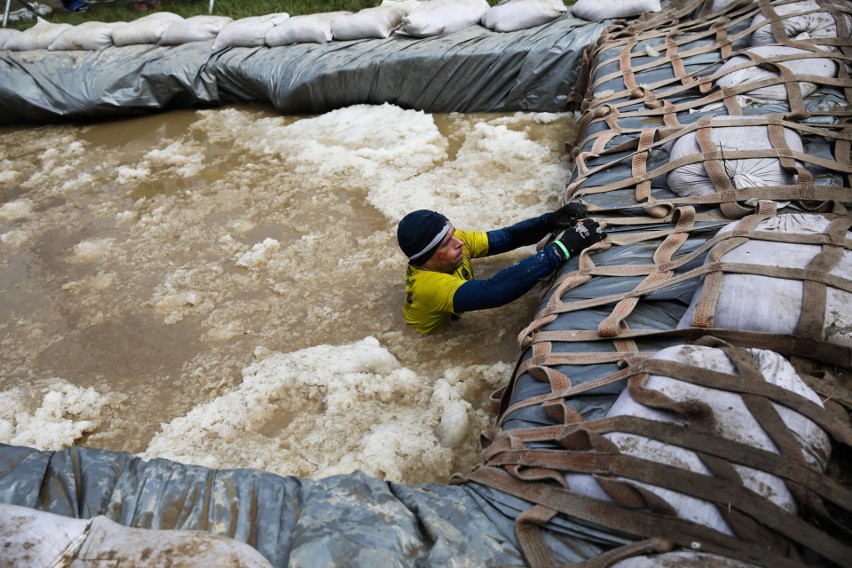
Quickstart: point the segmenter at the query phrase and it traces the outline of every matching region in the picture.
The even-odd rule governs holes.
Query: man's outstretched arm
[[[507,252],[523,246],[527,246],[535,244],[548,234],[573,226],[578,220],[584,218],[586,213],[586,207],[581,204],[571,202],[555,211],[522,221],[510,226],[487,232],[489,247],[488,252],[489,256]]]
[[[473,280],[465,282],[456,291],[453,297],[453,309],[455,313],[498,307],[515,300],[531,289],[538,281],[547,276],[564,262],[584,249],[603,239],[606,235],[601,229],[598,223],[592,220],[584,220],[565,232],[559,240],[545,247],[541,251],[502,270],[487,280]]]

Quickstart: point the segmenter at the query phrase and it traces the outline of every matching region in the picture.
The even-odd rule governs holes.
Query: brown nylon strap
[[[711,275],[717,276],[721,273],[763,276],[775,278],[808,281],[824,284],[843,291],[852,292],[852,281],[837,275],[805,269],[726,262],[710,262],[677,276],[648,283],[627,292],[568,303],[562,303],[560,297],[552,296],[553,303],[549,303],[539,314],[549,316],[577,311],[588,308],[612,304],[628,298],[638,298],[660,290],[705,275],[705,287]]]
[[[783,355],[795,355],[805,357],[828,364],[843,367],[852,367],[852,347],[791,336],[771,333],[719,328],[702,328],[690,327],[667,330],[627,330],[622,333],[622,338],[652,339],[681,338],[694,340],[707,335],[717,336],[737,344],[749,347],[774,351]],[[575,364],[616,363],[625,358],[617,353],[593,353],[551,354],[541,358],[537,363],[541,365],[568,365]],[[526,345],[548,345],[552,342],[593,341],[599,337],[590,338],[581,331],[573,332],[545,332],[534,332],[525,342]],[[652,351],[637,354],[646,357],[653,355]],[[577,334],[574,339],[571,334]]]
[[[770,399],[807,417],[825,429],[836,431],[836,435],[852,444],[852,434],[839,427],[836,420],[808,400],[787,390],[765,382],[758,372],[759,379],[744,383],[735,376],[724,373],[701,369],[674,362],[666,362],[654,359],[648,359],[627,368],[594,381],[568,386],[560,390],[553,389],[548,393],[524,399],[509,406],[501,415],[500,424],[508,415],[517,410],[579,395],[624,380],[631,379],[631,392],[635,398],[640,398],[639,389],[650,374],[666,376],[691,384],[733,392],[759,395]],[[523,365],[519,365],[514,376],[519,376],[528,369]],[[549,364],[556,364],[555,357],[546,355]],[[542,344],[534,344],[540,355]],[[655,406],[648,401],[641,401],[646,405]]]
[[[549,521],[558,513],[554,510],[537,504],[518,515],[516,519],[515,530],[523,557],[530,568],[555,568],[556,565],[545,543],[539,527]]]
[[[847,510],[852,509],[852,491],[825,475],[799,462],[792,461],[779,454],[727,439],[724,444],[716,444],[718,437],[714,432],[700,432],[690,427],[633,416],[618,416],[591,421],[576,425],[564,425],[541,428],[492,432],[492,441],[483,453],[483,459],[490,464],[526,464],[540,466],[565,450],[529,450],[525,442],[538,443],[545,441],[558,441],[560,446],[570,450],[588,449],[589,432],[600,434],[621,433],[640,436],[689,450],[717,457],[747,467],[769,473],[790,482],[807,487],[820,496]]]
[[[771,552],[758,551],[755,547],[738,539],[686,521],[648,512],[624,509],[615,504],[594,499],[553,486],[525,483],[515,479],[498,468],[483,466],[471,473],[468,480],[495,488],[528,501],[553,508],[566,515],[618,531],[643,537],[663,537],[678,545],[690,548],[697,543],[705,552],[716,553],[773,568],[792,568],[799,565]]]
[[[555,469],[559,471],[600,475],[603,479],[613,476],[653,485],[695,497],[718,506],[729,507],[743,513],[792,540],[818,550],[823,555],[834,560],[852,557],[852,550],[793,514],[787,512],[763,497],[743,487],[742,481],[733,484],[731,479],[719,478],[623,454],[604,453],[600,447],[591,452],[561,451],[557,453],[538,450],[533,450],[507,455],[505,459],[493,460],[491,467],[500,465],[515,469],[505,461],[525,461],[525,466],[534,469]],[[748,535],[738,534],[739,538],[746,542],[755,540]],[[724,445],[726,441],[715,437],[713,445]],[[669,539],[671,535],[662,532],[654,535]],[[637,507],[622,507],[621,511],[629,511]],[[553,502],[546,502],[547,507],[553,507]],[[564,511],[571,516],[574,511]],[[653,536],[646,533],[639,536]]]
[[[848,510],[852,507],[852,491],[820,472],[814,470],[802,463],[791,461],[779,454],[730,440],[720,446],[713,443],[719,437],[713,432],[699,432],[690,427],[648,419],[636,416],[619,416],[585,423],[576,428],[566,429],[565,437],[582,436],[584,430],[605,434],[616,432],[640,436],[693,451],[705,453],[740,465],[767,472],[780,478],[801,485],[807,486],[824,498]],[[524,450],[523,442],[517,441],[512,447],[505,447],[500,451],[492,452],[491,456],[496,456],[503,452]],[[501,437],[497,443],[506,446]],[[509,431],[506,435],[513,436],[515,431]]]
[[[825,316],[827,308],[827,298],[828,292],[826,284],[807,279],[803,284],[802,308],[797,329],[797,335],[813,339],[825,339]],[[838,246],[824,246],[822,251],[809,262],[806,270],[813,272],[830,273],[842,257],[845,250]],[[844,238],[852,223],[852,217],[840,217],[833,221],[829,227],[828,232],[836,238]]]

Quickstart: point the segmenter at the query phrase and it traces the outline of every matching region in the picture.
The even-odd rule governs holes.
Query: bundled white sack
[[[736,55],[723,64],[717,72],[725,74],[717,80],[717,86],[729,88],[756,83],[767,79],[781,77],[780,73],[772,70],[754,66],[724,73],[730,69],[751,61],[749,57],[742,55]],[[837,65],[829,58],[804,58],[778,62],[779,65],[787,69],[795,75],[812,75],[829,78],[837,76]],[[749,91],[748,96],[760,102],[774,102],[787,100],[787,91],[783,82]],[[811,53],[805,50],[777,45],[760,46],[747,49],[745,53],[753,53],[763,58],[768,58]],[[808,96],[817,90],[817,84],[799,81],[799,85],[802,96]]]
[[[427,2],[422,2],[405,16],[398,31],[407,35],[422,38],[452,33],[478,24],[489,8],[487,0],[432,0]]]
[[[246,543],[203,531],[177,530],[157,530],[126,527],[99,515],[91,519],[75,519],[14,505],[0,504],[0,546],[4,568],[28,568],[39,566],[164,566],[188,568],[199,566],[237,566],[245,568],[271,568],[270,563],[256,550]]]
[[[383,39],[388,37],[394,30],[398,28],[407,12],[405,8],[391,5],[383,5],[375,8],[365,8],[353,14],[345,14],[334,19],[332,23],[332,34],[334,40],[352,40],[376,38]]]
[[[182,21],[171,23],[162,33],[158,42],[159,45],[180,45],[193,42],[214,40],[222,29],[229,23],[233,21],[229,16],[200,15],[187,18]]]
[[[113,31],[113,41],[116,46],[122,46],[138,44],[157,44],[162,34],[169,25],[183,20],[182,16],[168,12],[157,12],[133,21],[116,25]]]
[[[661,393],[677,403],[697,400],[709,406],[715,418],[715,432],[719,437],[778,454],[775,444],[749,411],[739,394],[693,384],[665,376],[651,374],[644,382],[644,388]],[[697,454],[691,450],[633,434],[614,432],[603,435],[617,446],[621,453],[672,466],[708,476],[712,475]],[[830,441],[825,432],[809,419],[786,407],[773,403],[785,425],[792,431],[800,445],[806,464],[816,471],[824,471],[831,451]],[[645,488],[670,504],[677,512],[679,517],[727,534],[733,533],[716,506],[709,502],[649,483],[630,481],[634,485]],[[765,381],[802,396],[822,407],[821,399],[799,377],[794,369],[782,356],[768,350],[748,349],[748,353],[757,365]],[[654,355],[652,359],[682,363],[701,369],[707,369],[735,376],[740,376],[727,355],[720,349],[702,346],[688,345],[666,348]],[[732,464],[745,487],[794,515],[797,511],[795,500],[783,480],[769,473],[737,464]],[[685,426],[688,420],[676,413],[648,407],[635,400],[626,387],[608,412],[606,417],[633,416]],[[590,474],[566,474],[565,479],[572,491],[604,500],[610,499]]]
[[[710,327],[771,333],[796,336],[803,308],[804,286],[803,281],[761,275],[724,273],[720,290],[712,294],[705,289],[706,275],[701,281],[687,310],[677,327]],[[821,245],[751,239],[720,256],[720,262],[772,267],[803,269],[822,249]],[[828,285],[823,313],[807,314],[822,324],[821,331],[825,341],[847,347],[852,347],[852,293]],[[825,233],[831,222],[821,215],[798,213],[790,213],[768,218],[758,223],[756,230],[777,234],[787,241],[793,241],[796,235],[815,235]],[[834,277],[849,281],[852,277],[852,252],[845,250],[829,273]],[[718,234],[724,234],[740,227],[748,218],[724,227]],[[715,305],[715,308],[704,308],[701,304]],[[851,231],[846,233],[846,239],[852,239]]]
[[[757,568],[757,565],[752,564],[726,557],[690,550],[679,550],[672,552],[647,556],[636,556],[617,562],[611,568],[673,568],[690,567],[713,568]]]
[[[483,17],[481,22],[484,27],[497,32],[509,32],[536,27],[550,22],[568,11],[562,0],[506,0],[495,6],[489,8]]]
[[[48,49],[51,44],[60,34],[73,27],[71,24],[53,24],[37,16],[37,21],[35,25],[19,34],[15,35],[7,39],[5,49],[13,51],[25,51],[41,49]]]
[[[789,17],[782,20],[784,30],[788,38],[794,40],[837,38],[837,29],[836,22],[831,13],[824,11],[816,1],[808,0],[803,2],[774,6],[774,11],[780,16],[817,10],[815,12]],[[755,46],[770,45],[780,43],[775,39],[770,23],[755,30],[750,37],[750,45]],[[751,22],[751,26],[759,25],[767,21],[763,13],[758,13]],[[834,46],[817,46],[823,49],[833,51],[839,50]],[[847,24],[852,26],[852,19],[846,14]]]
[[[284,13],[242,18],[226,24],[217,36],[211,49],[216,50],[232,47],[256,47],[265,45],[265,36],[272,28],[289,20],[289,15]]]
[[[10,28],[0,28],[0,49],[6,49],[6,45],[14,38],[24,33],[19,30]]]
[[[724,168],[735,189],[795,184],[797,178],[796,173],[783,168],[779,159],[774,157],[764,158],[724,159]],[[773,146],[769,136],[768,126],[719,126],[751,118],[740,116],[713,117],[710,123],[710,138],[714,151],[729,152],[752,150],[771,150]],[[703,162],[697,162],[676,168],[667,174],[667,183],[670,189],[680,197],[710,195],[721,189],[714,187]],[[699,144],[697,131],[692,131],[666,144],[672,162],[685,157],[702,155],[703,152]],[[795,152],[803,152],[802,140],[798,133],[790,129],[784,128],[784,138],[788,147]]]
[[[697,16],[703,12],[708,15],[722,10],[732,3],[737,0],[705,0],[704,4],[697,10],[696,15]]]
[[[332,12],[295,16],[283,23],[271,29],[265,36],[265,43],[271,47],[305,43],[327,43],[333,39],[332,24],[338,17],[352,13],[347,11]]]
[[[610,2],[598,0],[578,0],[571,8],[571,14],[575,17],[591,21],[600,21],[610,19],[635,17],[647,12],[661,12],[661,0],[622,0],[615,2]]]
[[[115,26],[121,24],[100,22],[94,21],[89,21],[74,26],[60,34],[49,46],[49,50],[54,51],[70,51],[75,50],[94,51],[109,47],[113,45],[112,33]]]

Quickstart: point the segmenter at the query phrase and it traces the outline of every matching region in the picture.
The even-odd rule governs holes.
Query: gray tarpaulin
[[[248,543],[276,566],[346,566],[372,568],[379,566],[524,566],[514,531],[515,517],[529,506],[517,499],[477,484],[408,486],[379,480],[358,472],[313,481],[276,475],[252,469],[216,470],[158,459],[145,461],[130,454],[77,447],[56,453],[0,444],[0,501],[75,518],[91,518],[101,514],[120,524],[136,528],[202,530]],[[572,563],[597,556],[609,546],[626,542],[605,532],[560,518],[553,523],[546,542],[563,563]]]
[[[270,103],[283,113],[320,113],[351,105],[388,103],[429,112],[501,112],[524,111],[562,112],[579,73],[583,50],[598,39],[606,25],[563,16],[546,25],[516,32],[496,33],[478,25],[452,34],[422,39],[393,35],[388,38],[285,46],[281,47],[231,48],[213,52],[212,41],[165,47],[145,45],[112,47],[97,51],[38,51],[18,52],[0,50],[0,123],[45,122],[61,119],[106,118],[176,107],[211,106],[239,102]]]

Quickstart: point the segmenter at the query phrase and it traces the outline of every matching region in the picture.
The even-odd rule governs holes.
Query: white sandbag
[[[696,11],[696,16],[703,12],[708,15],[722,10],[732,3],[737,0],[705,0],[704,4]]]
[[[71,556],[79,547],[85,538],[89,522],[85,520],[75,519],[42,512],[30,508],[7,504],[0,504],[0,551],[2,549],[3,565],[11,568],[41,566],[66,566]]]
[[[202,531],[141,529],[128,527],[116,523],[103,516],[97,516],[91,519],[74,519],[19,506],[0,504],[0,545],[4,568],[31,568],[37,566],[168,566],[176,568],[193,568],[199,566],[238,566],[242,568],[271,568],[270,563],[256,550],[244,542]]]
[[[644,388],[660,392],[676,402],[698,400],[712,408],[715,419],[715,432],[722,438],[778,454],[775,444],[753,416],[739,394],[701,386],[659,375],[649,375]],[[603,436],[617,445],[622,453],[705,475],[712,475],[695,452],[637,435],[614,432]],[[830,455],[830,441],[827,435],[809,419],[791,409],[772,403],[784,423],[795,435],[807,465],[817,471],[823,471]],[[651,484],[632,481],[635,485],[644,487],[669,503],[677,512],[679,517],[728,534],[733,533],[714,504]],[[822,407],[820,399],[799,377],[789,362],[776,353],[764,350],[748,349],[766,382],[782,387],[806,398]],[[687,345],[666,348],[654,355],[653,359],[676,362],[737,376],[736,368],[722,350],[708,347]],[[797,513],[795,500],[782,480],[768,473],[735,464],[734,468],[746,487],[791,513]],[[645,406],[633,399],[628,389],[624,389],[606,416],[634,416],[686,426],[687,422],[679,415]],[[605,500],[609,499],[592,476],[583,474],[567,474],[565,478],[571,490]]]
[[[193,42],[214,40],[225,25],[233,21],[229,16],[200,15],[187,18],[182,21],[171,23],[162,33],[158,42],[159,45],[180,45]]]
[[[481,22],[484,27],[497,32],[509,32],[536,27],[550,22],[568,11],[562,0],[509,0],[488,9],[483,17]]]
[[[277,25],[283,24],[289,19],[289,15],[283,13],[243,18],[227,23],[219,33],[211,49],[216,50],[232,47],[256,47],[265,45],[265,37],[268,32]]]
[[[576,17],[591,21],[600,21],[609,19],[634,17],[647,12],[661,12],[661,0],[621,0],[617,1],[587,0],[578,0],[571,8],[571,14]]]
[[[804,287],[802,281],[747,274],[725,274],[711,322],[696,321],[696,308],[704,293],[704,281],[700,282],[691,303],[677,327],[682,328],[711,323],[713,327],[791,335],[795,336],[801,312]],[[722,255],[721,261],[725,262],[793,268],[804,268],[823,249],[817,245],[751,240]],[[832,287],[827,288],[825,312],[816,316],[823,321],[825,341],[852,348],[852,294]],[[820,215],[797,213],[790,213],[769,218],[758,224],[757,230],[791,236],[799,234],[809,235],[824,233],[830,222]],[[845,280],[852,279],[852,254],[847,249],[829,273]],[[720,229],[720,234],[735,230],[743,220]],[[852,239],[852,232],[847,232],[846,239]]]
[[[415,37],[429,37],[452,33],[479,24],[482,18],[489,8],[487,0],[433,0],[422,3],[410,11],[403,19],[398,32]]]
[[[837,65],[829,58],[806,58],[777,62],[780,66],[784,67],[796,75],[814,75],[828,78],[837,76]],[[780,77],[780,73],[769,69],[753,66],[726,73],[717,80],[717,86],[729,88],[756,83],[767,79]],[[777,84],[759,88],[748,92],[748,96],[760,102],[787,101],[787,90],[783,83]],[[760,46],[747,49],[746,53],[753,53],[761,57],[766,58],[809,53],[800,49],[776,45]],[[744,55],[736,55],[723,64],[717,72],[722,73],[739,65],[750,62],[750,58]],[[802,96],[808,96],[818,88],[816,84],[800,81],[799,85]]]
[[[156,13],[128,22],[117,25],[113,31],[113,41],[116,46],[122,46],[138,44],[157,44],[162,34],[169,25],[178,22],[183,21],[183,17],[177,14],[166,12],[156,12]]]
[[[295,16],[283,23],[271,29],[265,36],[265,43],[270,47],[304,43],[327,43],[333,39],[332,26],[335,19],[343,15],[348,15],[352,12],[344,11]]]
[[[778,158],[768,157],[764,158],[730,159],[724,160],[724,166],[733,186],[738,189],[794,184],[798,178],[796,174],[783,168]],[[716,124],[748,119],[749,117],[726,116],[711,119],[710,137],[713,143],[713,150],[725,152],[772,149],[768,126],[713,126]],[[667,183],[670,189],[679,196],[693,196],[710,195],[717,191],[710,179],[703,162],[697,162],[676,168],[667,174]],[[697,139],[697,133],[694,131],[677,138],[666,145],[671,161],[703,154]],[[797,132],[784,128],[785,141],[790,149],[799,152],[803,152],[803,144]]]
[[[73,27],[71,24],[53,24],[37,16],[37,21],[35,25],[18,35],[14,35],[6,41],[5,49],[13,51],[25,51],[41,49],[47,49],[56,38],[65,31]]]
[[[837,38],[837,29],[835,20],[831,13],[821,10],[820,4],[813,0],[809,0],[802,2],[773,6],[774,10],[779,16],[816,10],[816,12],[786,18],[782,20],[784,30],[788,38],[794,40]],[[770,45],[779,43],[774,36],[770,23],[755,30],[750,37],[750,45],[755,46]],[[763,13],[758,13],[751,22],[751,26],[759,25],[768,21]],[[817,46],[824,50],[836,51],[840,48],[833,46]],[[852,18],[846,17],[848,23],[852,25]]]
[[[94,51],[113,46],[112,32],[117,24],[93,21],[89,21],[74,26],[60,34],[50,45],[48,49],[52,51],[70,51],[75,50]]]
[[[18,36],[23,33],[19,30],[10,28],[0,28],[0,49],[6,49],[6,44],[11,41],[11,39]]]
[[[683,568],[687,567],[716,568],[757,568],[757,565],[747,563],[727,557],[689,550],[679,550],[672,552],[647,556],[636,556],[617,562],[611,568]]]
[[[388,5],[384,5],[379,7],[363,9],[353,14],[342,15],[334,20],[332,24],[332,34],[334,40],[351,40],[375,38],[387,38],[393,31],[399,27],[406,12],[404,8]]]

